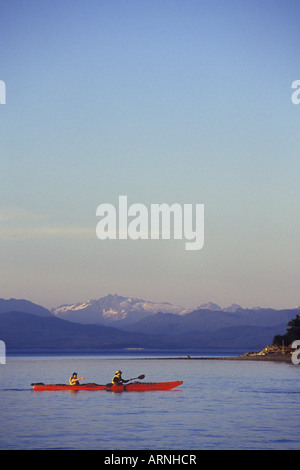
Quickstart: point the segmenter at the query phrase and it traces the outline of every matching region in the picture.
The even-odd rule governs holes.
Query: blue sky
[[[96,298],[109,293],[192,306],[211,301],[227,306],[234,302],[247,306],[293,307],[300,304],[299,281],[300,200],[299,195],[300,107],[291,103],[292,81],[300,79],[299,58],[299,1],[196,0],[108,1],[104,0],[68,1],[9,0],[0,2],[0,79],[6,83],[6,105],[0,105],[0,176],[0,248],[1,252],[0,297],[25,298],[49,307]],[[205,204],[205,241],[203,249],[197,252],[187,252],[181,240],[99,240],[96,236],[96,207],[105,202],[117,205],[119,195],[127,195],[129,203]]]

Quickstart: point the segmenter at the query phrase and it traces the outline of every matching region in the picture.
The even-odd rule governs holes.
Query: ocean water
[[[29,354],[7,356],[5,365],[0,365],[0,449],[62,449],[81,450],[85,449],[118,450],[226,450],[268,449],[287,450],[300,448],[300,367],[293,364],[262,362],[214,360],[190,360],[160,352],[149,355],[115,353],[108,354]],[[183,385],[170,391],[136,392],[111,393],[106,391],[52,392],[32,392],[31,382],[66,383],[74,370],[88,382],[104,384],[109,382],[117,369],[122,369],[124,378],[135,377],[145,373],[145,382],[183,380]],[[227,355],[223,352],[217,355]]]

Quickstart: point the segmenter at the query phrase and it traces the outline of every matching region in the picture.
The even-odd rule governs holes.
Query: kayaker
[[[84,377],[78,378],[76,372],[74,372],[70,378],[69,381],[70,385],[80,385],[79,380],[83,380],[86,378]]]
[[[131,378],[127,380],[123,379],[121,375],[122,373],[122,371],[121,370],[117,370],[112,380],[112,384],[115,385],[122,385],[123,383],[127,383],[132,380]]]

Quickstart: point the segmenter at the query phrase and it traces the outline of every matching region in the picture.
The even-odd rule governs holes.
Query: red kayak
[[[129,384],[119,385],[101,385],[94,383],[88,383],[80,385],[74,386],[66,384],[53,384],[35,383],[31,384],[34,391],[60,391],[67,390],[71,391],[88,390],[105,390],[114,392],[129,391],[142,391],[165,390],[170,390],[181,385],[184,381],[175,381],[171,382],[158,382],[148,383],[134,382]]]
[[[74,385],[74,386],[67,384],[50,384],[38,383],[34,383],[30,385],[32,385],[34,391],[65,391],[70,390],[74,391],[83,390],[106,390],[106,385],[101,385],[94,383],[90,383],[79,385]]]

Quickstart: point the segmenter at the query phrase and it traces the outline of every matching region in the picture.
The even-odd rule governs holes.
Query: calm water
[[[159,359],[154,356],[150,359],[137,356],[99,355],[69,355],[7,356],[6,365],[0,365],[0,449],[52,449],[159,450],[244,449],[300,449],[300,380],[300,366],[274,363],[206,360]],[[125,378],[146,374],[145,381],[164,381],[180,379],[184,381],[181,387],[172,391],[161,391],[137,393],[113,393],[104,391],[56,392],[32,392],[31,382],[66,383],[73,370],[86,377],[86,381],[108,383],[115,371],[120,368]]]

